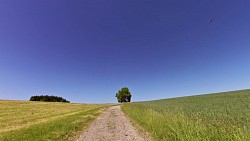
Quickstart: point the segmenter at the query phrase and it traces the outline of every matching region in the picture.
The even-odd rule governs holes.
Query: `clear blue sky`
[[[0,0],[0,99],[7,99],[28,100],[30,96],[44,94],[61,96],[73,102],[90,103],[109,103],[116,102],[115,93],[121,88],[125,86],[132,90],[132,101],[141,101],[215,92],[250,88],[250,0],[190,0],[186,1],[174,0],[53,0]],[[214,21],[209,23],[210,18]]]

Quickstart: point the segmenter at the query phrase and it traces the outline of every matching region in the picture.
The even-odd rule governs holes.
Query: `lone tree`
[[[130,102],[131,100],[132,95],[131,94],[128,88],[126,87],[124,87],[116,93],[116,96],[119,103],[126,102]]]

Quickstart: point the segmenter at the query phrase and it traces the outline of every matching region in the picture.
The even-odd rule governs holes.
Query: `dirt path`
[[[133,141],[131,140],[138,141],[149,141],[145,135],[143,135],[139,134],[136,128],[132,126],[129,119],[128,118],[124,116],[123,112],[121,110],[120,106],[114,106],[112,107],[111,107],[101,114],[99,118],[83,133],[77,141]]]

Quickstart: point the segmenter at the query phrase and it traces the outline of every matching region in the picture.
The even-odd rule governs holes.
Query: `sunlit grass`
[[[71,140],[75,138],[91,121],[105,109],[111,105],[85,104],[56,103],[48,102],[36,102],[14,101],[4,101],[0,100],[0,140],[21,140],[26,141],[41,140]]]
[[[151,134],[156,140],[169,141],[199,141],[201,140],[212,141],[216,140],[221,141],[229,140],[236,141],[246,141],[250,140],[250,90],[243,90],[241,91],[227,92],[223,93],[203,95],[186,97],[169,99],[134,103],[127,103],[122,105],[123,110],[133,121],[137,123]]]

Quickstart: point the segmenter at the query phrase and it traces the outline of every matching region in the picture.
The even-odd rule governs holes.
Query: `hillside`
[[[0,141],[10,141],[14,140],[23,141],[29,141],[58,140],[73,140],[77,138],[88,125],[92,121],[104,110],[112,105],[98,104],[75,104],[56,102],[58,103],[44,102],[38,102],[16,101],[8,101],[0,100]]]
[[[243,141],[250,140],[250,90],[242,90],[238,91],[226,92],[202,95],[183,97],[143,102],[127,103],[122,105],[123,110],[134,122],[147,131],[157,140],[168,140],[172,141],[177,140],[193,141],[204,140],[236,140]]]

